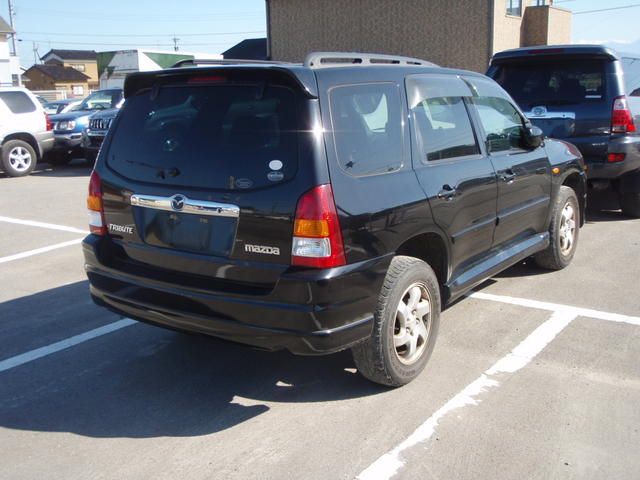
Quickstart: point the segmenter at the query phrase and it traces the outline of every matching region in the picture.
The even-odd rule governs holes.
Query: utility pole
[[[9,17],[10,25],[14,33],[11,34],[12,40],[13,56],[17,56],[16,42],[15,33],[15,10],[13,6],[13,2],[12,0],[8,0]]]
[[[38,52],[38,45],[34,42],[32,42],[32,46],[34,57],[34,64],[38,64],[39,57]]]
[[[15,22],[15,11],[12,0],[8,0],[8,9],[10,25],[13,32],[11,35],[12,41],[12,45],[13,55],[16,60],[18,56],[16,43]],[[18,62],[17,80],[18,78],[18,86],[22,86],[22,82],[20,66]]]
[[[174,46],[174,51],[176,51],[176,53],[179,49],[178,42],[180,39],[176,37],[175,33],[173,38]]]

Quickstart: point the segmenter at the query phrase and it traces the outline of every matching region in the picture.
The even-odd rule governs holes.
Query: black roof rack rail
[[[305,57],[304,66],[315,69],[342,66],[352,66],[356,65],[369,66],[389,65],[416,66],[438,66],[435,64],[425,60],[409,57],[384,54],[349,52],[312,52]]]
[[[184,59],[173,64],[171,68],[176,68],[188,66],[209,65],[222,65],[245,64],[288,64],[288,62],[284,62],[265,60],[230,59],[200,59],[194,58],[192,59]]]

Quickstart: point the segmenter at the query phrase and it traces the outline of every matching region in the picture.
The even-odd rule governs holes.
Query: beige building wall
[[[523,16],[517,16],[507,15],[507,0],[493,0],[493,27],[492,50],[491,55],[497,52],[513,48],[517,48],[521,46],[521,35],[523,20]]]
[[[91,86],[91,88],[96,88],[99,83],[99,80],[97,68],[97,61],[78,61],[71,60],[63,62],[63,65],[74,68],[74,65],[83,64],[84,66],[84,71],[80,70],[89,77],[89,83]]]
[[[271,59],[300,62],[310,51],[357,51],[396,54],[416,57],[431,61],[443,66],[464,68],[479,71],[486,69],[490,55],[490,4],[485,0],[267,0],[267,6],[269,43]]]
[[[566,44],[572,43],[571,42],[572,12],[561,8],[553,7],[547,7],[549,13],[548,17],[547,44],[549,45]]]

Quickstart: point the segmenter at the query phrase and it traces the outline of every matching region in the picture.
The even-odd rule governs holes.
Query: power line
[[[68,42],[55,40],[45,39],[19,38],[19,41],[37,42],[41,42],[50,44],[67,45],[99,46],[130,47],[134,45],[133,43],[97,43],[88,41],[82,42]],[[153,42],[151,43],[144,43],[140,44],[135,42],[135,46],[142,47],[164,46],[167,47],[175,47],[175,43],[169,43]],[[231,42],[207,42],[205,43],[180,43],[181,46],[199,46],[222,45],[227,45]]]
[[[601,9],[592,10],[584,11],[573,12],[573,15],[587,14],[591,13],[595,13],[609,11],[620,10],[632,8],[640,7],[640,4],[633,4],[629,5],[616,7],[612,7]]]
[[[171,34],[164,33],[150,34],[110,34],[88,33],[75,33],[53,32],[20,31],[25,34],[43,35],[87,37],[85,36],[102,37],[167,37]],[[264,34],[265,30],[255,30],[253,31],[219,32],[197,33],[178,33],[173,35],[190,36],[211,36],[234,35],[257,34]]]

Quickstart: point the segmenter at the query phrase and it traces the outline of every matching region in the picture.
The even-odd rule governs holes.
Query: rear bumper
[[[52,150],[59,151],[66,151],[73,150],[77,151],[80,149],[82,142],[82,132],[72,132],[64,134],[58,133],[54,134],[55,138],[55,142]]]
[[[371,334],[377,298],[391,260],[391,255],[333,269],[288,271],[281,275],[273,290],[267,294],[253,295],[188,288],[183,285],[166,283],[112,269],[101,262],[101,244],[105,239],[90,234],[83,242],[86,271],[89,279],[92,298],[97,304],[130,318],[165,327],[202,333],[232,341],[270,350],[286,349],[296,354],[307,355],[327,354],[342,350],[365,339]]]
[[[586,156],[585,161],[588,167],[588,179],[616,179],[630,173],[640,172],[640,137],[635,137],[627,136],[625,137],[610,139],[608,146],[608,153],[625,153],[625,159],[620,162],[608,163],[606,157],[596,159]]]

